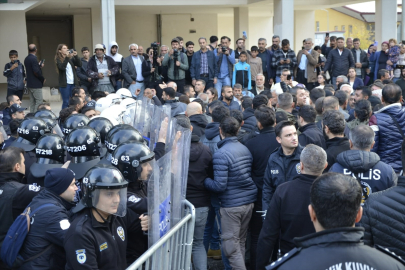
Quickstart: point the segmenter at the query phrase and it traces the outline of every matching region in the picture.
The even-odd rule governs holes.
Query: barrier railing
[[[187,208],[186,213],[188,213],[157,242],[149,248],[146,252],[127,268],[127,270],[150,270],[154,269],[169,270],[173,269],[180,270],[187,270],[191,269],[191,255],[195,222],[195,207],[185,199],[185,205]]]

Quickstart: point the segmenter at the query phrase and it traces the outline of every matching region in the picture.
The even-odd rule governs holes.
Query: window
[[[316,23],[316,32],[319,32],[320,26],[320,24],[318,20]]]
[[[352,33],[353,29],[352,25],[349,25],[349,33]]]
[[[345,25],[342,25],[341,27],[341,31],[347,31],[345,29]]]
[[[336,31],[338,31],[338,26],[335,26],[334,29]]]

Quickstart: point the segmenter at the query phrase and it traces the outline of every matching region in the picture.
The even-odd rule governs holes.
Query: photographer
[[[72,90],[75,86],[79,86],[79,81],[76,72],[76,67],[81,67],[82,63],[80,59],[77,55],[77,52],[73,49],[68,50],[67,46],[64,44],[59,44],[56,51],[55,60],[56,65],[59,76],[59,89],[63,100],[62,109],[68,107],[69,98],[72,96]]]
[[[235,63],[235,54],[233,50],[229,48],[230,43],[231,39],[224,35],[221,39],[221,45],[218,49],[214,50],[214,55],[215,53],[218,69],[217,82],[214,87],[217,89],[219,97],[221,95],[221,91],[223,86],[231,86],[233,70],[233,67]]]
[[[187,57],[184,53],[179,51],[180,41],[175,37],[171,42],[172,49],[165,56],[163,62],[163,66],[168,66],[168,75],[169,81],[175,82],[177,84],[179,92],[183,93],[184,89],[185,81],[185,71],[189,69]]]
[[[142,63],[142,75],[144,78],[145,87],[157,90],[156,91],[156,96],[161,100],[162,92],[163,90],[158,85],[162,83],[162,79],[160,75],[162,62],[161,58],[157,57],[159,48],[157,43],[152,43],[150,47],[146,49],[146,53],[148,56]]]

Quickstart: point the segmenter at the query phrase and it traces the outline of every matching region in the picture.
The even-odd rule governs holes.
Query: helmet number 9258
[[[83,146],[79,146],[67,147],[67,151],[70,152],[79,152],[87,150],[86,145],[81,145]]]

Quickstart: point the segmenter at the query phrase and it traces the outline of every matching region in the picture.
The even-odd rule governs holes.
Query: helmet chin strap
[[[109,215],[107,219],[104,219],[104,218],[99,212],[97,209],[98,208],[93,207],[93,208],[101,218],[104,222],[109,223],[111,219],[111,215]]]

